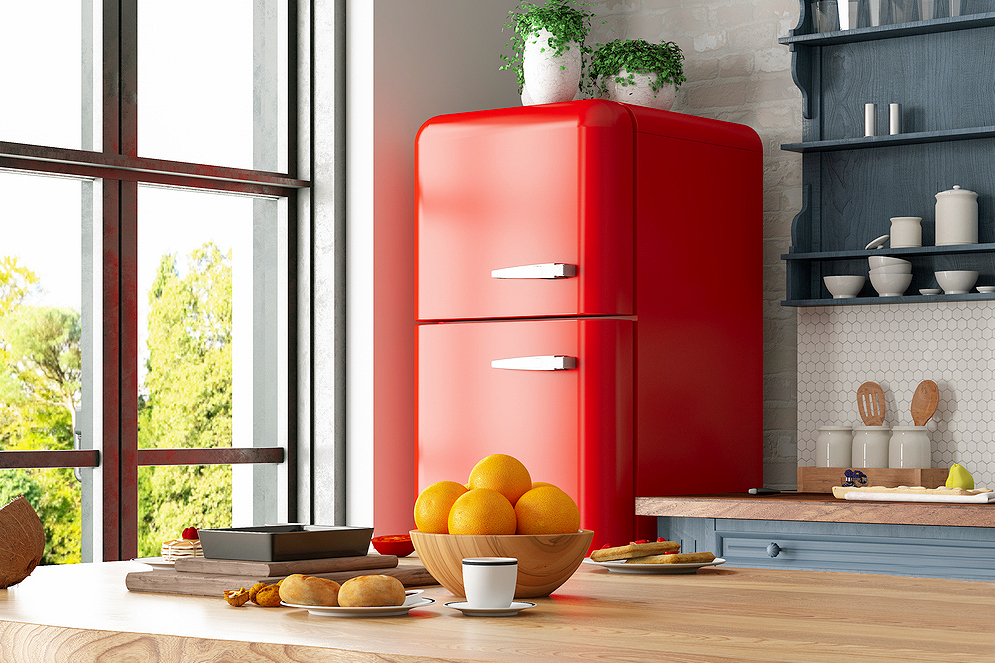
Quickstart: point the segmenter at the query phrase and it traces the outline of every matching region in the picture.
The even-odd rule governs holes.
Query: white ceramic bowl
[[[868,256],[869,267],[872,269],[882,267],[888,265],[901,265],[906,264],[911,266],[911,262],[903,259],[887,256]]]
[[[888,265],[871,269],[869,273],[877,273],[881,274],[888,273],[911,273],[912,268],[911,264],[900,265],[896,264],[897,265]]]
[[[839,275],[837,276],[827,276],[823,278],[827,288],[834,298],[852,298],[856,296],[862,288],[865,281],[865,277],[861,275]]]
[[[881,297],[892,296],[901,296],[909,286],[912,280],[912,273],[872,273],[870,275],[871,284]]]
[[[995,293],[995,286],[977,286],[978,293]]]
[[[977,271],[961,270],[954,270],[950,271],[938,271],[934,273],[938,284],[943,290],[945,294],[965,294],[973,288],[977,280],[979,274]]]

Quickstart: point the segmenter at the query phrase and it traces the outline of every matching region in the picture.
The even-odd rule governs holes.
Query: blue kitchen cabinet
[[[737,567],[866,573],[995,582],[995,529],[987,527],[925,526],[919,525],[816,522],[677,517],[659,517],[658,536],[681,542],[683,552],[710,551],[727,560],[724,567]],[[854,588],[855,598],[859,600],[859,588]]]

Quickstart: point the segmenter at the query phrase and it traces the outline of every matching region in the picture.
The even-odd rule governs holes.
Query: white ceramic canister
[[[935,242],[936,246],[967,244],[976,244],[978,240],[978,193],[962,189],[958,184],[950,190],[940,192],[934,195],[937,201],[935,207]]]
[[[816,467],[850,467],[852,455],[852,428],[848,426],[826,426],[819,427],[816,445]]]
[[[895,426],[892,430],[889,446],[889,459],[888,468],[931,468],[931,453],[929,433],[926,426]]]
[[[922,247],[922,240],[921,217],[891,217],[890,242],[890,247],[895,248]]]
[[[851,466],[855,468],[888,468],[889,454],[889,443],[892,431],[886,426],[858,426],[853,429]]]

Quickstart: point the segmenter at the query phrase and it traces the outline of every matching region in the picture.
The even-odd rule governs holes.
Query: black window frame
[[[297,292],[298,274],[297,193],[311,184],[297,177],[298,151],[298,58],[298,2],[288,0],[288,87],[288,172],[284,173],[138,157],[137,106],[138,0],[102,0],[103,69],[102,74],[102,147],[93,151],[0,141],[0,169],[102,180],[102,332],[103,366],[94,368],[103,395],[102,422],[103,437],[99,450],[0,451],[0,468],[101,467],[102,521],[93,525],[103,530],[101,558],[106,562],[137,557],[138,525],[138,467],[156,465],[195,465],[286,462],[288,478],[288,513],[291,520],[297,519],[297,345],[295,333],[288,334],[288,447],[222,448],[170,449],[138,449],[137,311],[138,191],[140,183],[283,198],[288,200],[288,328],[294,331],[298,325]]]

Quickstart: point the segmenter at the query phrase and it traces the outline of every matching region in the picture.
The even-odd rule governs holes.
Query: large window
[[[40,3],[0,3],[0,24],[15,26],[0,43],[0,85],[10,103],[0,105],[0,345],[0,504],[19,493],[27,496],[44,522],[48,541],[44,563],[125,559],[158,554],[159,544],[187,526],[215,527],[295,520],[296,317],[298,194],[309,185],[297,176],[297,3],[292,0],[75,0],[56,11]]]

